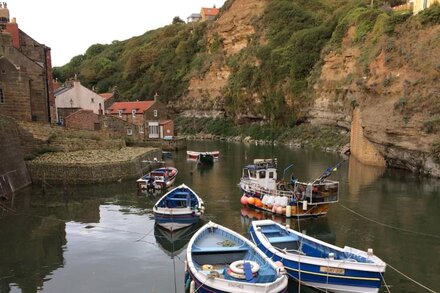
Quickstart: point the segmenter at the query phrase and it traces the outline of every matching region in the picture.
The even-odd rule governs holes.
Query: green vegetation
[[[404,2],[403,0],[383,1],[374,1],[374,8],[369,0],[297,0],[269,1],[261,16],[253,16],[252,23],[256,32],[249,37],[247,46],[234,55],[226,55],[224,51],[225,42],[223,33],[215,33],[210,28],[216,25],[208,22],[186,24],[176,17],[171,24],[125,41],[115,41],[109,45],[94,44],[82,55],[76,56],[65,66],[53,69],[55,77],[63,81],[77,74],[84,85],[99,92],[105,92],[117,89],[120,96],[125,100],[146,100],[158,93],[162,102],[173,102],[186,94],[190,79],[194,77],[203,78],[212,66],[229,67],[231,73],[222,93],[226,118],[221,120],[197,119],[189,122],[182,118],[179,133],[197,133],[202,132],[225,136],[250,136],[255,139],[273,139],[288,138],[290,132],[301,131],[296,125],[303,121],[314,98],[311,86],[319,75],[320,67],[323,62],[323,56],[332,50],[340,50],[343,41],[360,48],[362,52],[357,64],[367,75],[372,60],[384,52],[386,65],[392,65],[395,59],[395,52],[400,49],[396,44],[396,28],[404,24],[412,14],[402,12],[396,13],[386,8],[386,3],[396,5]],[[418,16],[423,24],[435,24],[439,7],[435,5]],[[410,96],[396,103],[396,110],[406,111],[413,102]],[[397,83],[391,75],[382,80],[382,87],[390,87]],[[227,0],[219,13],[223,13],[232,7],[234,0]],[[362,81],[359,76],[350,76],[346,84]],[[351,99],[344,105],[355,108],[357,102]],[[341,92],[337,98],[343,101],[345,94]],[[316,133],[317,129],[311,128],[304,132]]]
[[[438,3],[434,3],[434,4],[429,7],[429,8],[424,10],[417,14],[420,21],[423,25],[433,25],[440,24],[440,4]]]
[[[308,147],[340,147],[348,143],[348,136],[341,134],[339,130],[335,127],[319,127],[308,124],[304,124],[293,128],[287,127],[274,127],[273,125],[256,123],[249,125],[235,125],[233,121],[227,118],[223,119],[197,118],[182,117],[176,119],[175,123],[177,132],[183,135],[212,134],[222,137],[235,137],[239,136],[243,138],[249,137],[254,140],[274,141],[278,141],[282,143],[299,142]]]

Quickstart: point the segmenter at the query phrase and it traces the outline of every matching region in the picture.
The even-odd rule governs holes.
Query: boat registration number
[[[322,272],[336,274],[344,275],[345,274],[345,270],[340,268],[327,267],[321,266],[320,268],[320,272]]]
[[[243,285],[239,284],[232,283],[228,283],[228,287],[233,287],[242,289],[245,287]]]

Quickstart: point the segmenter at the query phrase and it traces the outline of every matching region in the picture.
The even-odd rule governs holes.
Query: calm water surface
[[[16,210],[15,214],[0,213],[0,292],[183,292],[185,249],[187,242],[198,227],[183,230],[172,238],[169,234],[154,226],[152,207],[160,195],[153,196],[137,195],[134,180],[115,184],[83,186],[74,188],[48,187],[44,192],[37,186],[18,192],[10,205]],[[373,248],[375,253],[389,264],[385,277],[390,292],[429,292],[393,270],[391,266],[436,292],[440,291],[440,181],[436,179],[419,178],[407,172],[366,167],[351,158],[330,178],[341,181],[340,202],[333,205],[326,217],[298,221],[288,220],[289,225],[320,239],[341,246],[347,245],[361,249]],[[248,226],[252,219],[272,218],[277,221],[287,223],[285,219],[242,207],[239,201],[241,194],[237,186],[242,166],[257,158],[278,157],[280,170],[293,163],[295,176],[302,180],[311,180],[317,177],[327,168],[342,160],[341,156],[314,151],[294,150],[287,148],[213,142],[189,142],[188,150],[221,150],[221,158],[212,168],[200,169],[187,159],[184,151],[176,153],[167,164],[176,166],[180,170],[175,184],[185,183],[203,197],[207,208],[202,223],[211,220],[246,235]],[[292,282],[290,292],[316,292]]]

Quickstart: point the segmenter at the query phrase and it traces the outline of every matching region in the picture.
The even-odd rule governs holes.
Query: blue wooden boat
[[[271,220],[253,221],[249,229],[253,241],[266,255],[275,261],[282,261],[289,277],[306,285],[320,289],[335,292],[378,292],[381,286],[386,265],[381,259],[374,255],[371,248],[367,252],[346,246],[342,248],[332,245],[283,226]]]
[[[280,262],[278,265],[271,260],[249,240],[241,235],[229,229],[212,222],[209,222],[196,232],[191,239],[188,245],[186,266],[185,283],[190,292],[232,292],[236,293],[283,292],[287,292],[288,279]]]
[[[184,184],[181,185],[173,189],[160,198],[154,206],[153,211],[156,224],[157,224],[169,230],[177,230],[191,225],[199,221],[200,216],[204,213],[204,205],[203,201],[194,191]]]

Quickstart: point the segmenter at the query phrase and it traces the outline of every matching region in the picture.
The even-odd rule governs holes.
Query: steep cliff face
[[[223,115],[224,101],[222,94],[222,89],[227,83],[231,72],[226,63],[226,58],[230,56],[238,53],[247,46],[250,38],[256,32],[252,23],[253,18],[258,16],[263,12],[268,0],[235,0],[232,4],[208,29],[208,47],[213,48],[216,41],[220,43],[218,52],[210,52],[214,57],[211,63],[206,66],[206,70],[202,76],[193,77],[190,81],[187,95],[179,100],[179,108],[184,111],[182,116],[203,116],[215,117]]]
[[[393,37],[382,37],[374,46],[352,45],[352,32],[347,34],[340,50],[336,52],[330,52],[325,56],[320,76],[314,86],[316,98],[314,106],[310,113],[310,120],[316,123],[338,125],[344,127],[351,123],[352,108],[358,108],[364,139],[373,145],[389,166],[405,168],[416,172],[440,176],[440,171],[435,161],[438,156],[432,148],[438,138],[438,134],[428,127],[440,110],[438,98],[440,94],[439,86],[440,76],[439,62],[440,34],[440,25],[424,27],[414,20],[397,29]],[[356,149],[351,150],[363,162],[367,155]],[[365,54],[370,54],[370,58]],[[366,58],[369,62],[365,63]]]

